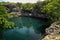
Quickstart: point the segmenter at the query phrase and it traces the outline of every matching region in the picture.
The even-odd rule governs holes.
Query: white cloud
[[[3,0],[6,2],[20,2],[25,3],[29,2],[34,3],[38,1],[39,0]],[[42,1],[43,1],[44,0],[42,0]]]

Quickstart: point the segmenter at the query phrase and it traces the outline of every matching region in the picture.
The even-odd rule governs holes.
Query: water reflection
[[[15,22],[16,26],[15,24],[16,27],[12,29],[7,29],[6,32],[5,30],[3,34],[5,39],[6,40],[36,40],[40,39],[40,38],[42,35],[41,31],[43,30],[40,28],[44,27],[41,25],[46,25],[46,22],[43,21],[38,19],[27,17],[20,17],[11,19],[10,20],[14,22]]]

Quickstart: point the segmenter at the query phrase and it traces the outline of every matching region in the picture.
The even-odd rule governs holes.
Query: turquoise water
[[[11,21],[15,23],[15,28],[11,29],[6,29],[3,34],[5,40],[39,40],[42,36],[44,34],[41,34],[45,31],[43,30],[46,24],[46,22],[42,20],[36,18],[26,17],[18,17],[10,19]]]

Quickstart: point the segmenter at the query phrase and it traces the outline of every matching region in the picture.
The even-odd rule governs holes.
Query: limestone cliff
[[[41,40],[60,40],[60,21],[52,23],[50,27],[46,28],[46,30],[45,30],[47,35]]]

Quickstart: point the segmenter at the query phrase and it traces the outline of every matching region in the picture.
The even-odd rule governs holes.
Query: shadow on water
[[[11,29],[6,29],[3,34],[5,40],[36,40],[40,39],[40,36],[41,38],[44,32],[44,28],[45,28],[47,24],[48,23],[44,21],[39,19],[28,17],[19,17],[15,18],[9,19],[15,23],[15,28]]]

